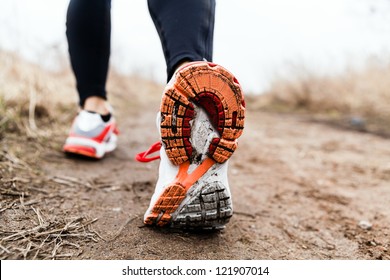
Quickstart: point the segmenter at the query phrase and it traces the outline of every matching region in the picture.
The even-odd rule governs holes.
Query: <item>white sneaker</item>
[[[242,134],[244,122],[245,106],[240,86],[232,74],[220,66],[212,63],[204,62],[195,62],[186,65],[178,70],[164,90],[158,122],[161,138],[159,178],[149,206],[144,217],[144,223],[148,225],[167,226],[179,228],[206,229],[221,229],[229,220],[233,213],[233,206],[227,176],[228,160],[233,153],[237,146],[237,138]],[[148,161],[147,155],[157,150],[159,146],[155,144],[152,149],[137,156],[137,160]]]
[[[106,123],[99,114],[83,110],[81,110],[76,117],[73,123],[63,149],[66,153],[82,155],[88,157],[101,159],[106,153],[113,151],[117,145],[117,138],[118,132],[113,115]]]

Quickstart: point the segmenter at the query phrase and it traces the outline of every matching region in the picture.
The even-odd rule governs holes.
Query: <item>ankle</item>
[[[87,111],[95,112],[101,115],[105,115],[110,114],[109,107],[109,106],[106,100],[100,97],[96,96],[91,96],[86,99],[84,103],[83,109]]]
[[[183,61],[176,66],[175,71],[175,72],[180,68],[181,68],[190,63],[191,63],[193,62],[189,60],[185,60]]]

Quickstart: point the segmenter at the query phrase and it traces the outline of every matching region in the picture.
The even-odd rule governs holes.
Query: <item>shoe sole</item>
[[[161,109],[161,134],[162,140],[165,145],[166,152],[171,161],[176,165],[180,164],[191,159],[192,151],[192,147],[189,140],[191,136],[191,129],[190,122],[194,116],[194,109],[193,102],[206,110],[214,127],[218,130],[221,138],[214,138],[209,148],[208,156],[219,163],[224,163],[233,153],[237,146],[237,139],[243,133],[245,113],[245,105],[240,86],[234,76],[224,68],[215,64],[202,62],[190,64],[178,72],[175,84],[170,88],[166,89],[163,97]]]
[[[175,83],[167,86],[164,92],[161,107],[161,136],[167,156],[172,163],[179,166],[179,171],[173,183],[166,187],[153,206],[150,213],[145,219],[144,223],[150,225],[192,228],[222,228],[229,220],[232,215],[232,204],[229,189],[220,182],[215,182],[204,185],[198,183],[199,179],[217,164],[223,164],[230,158],[237,146],[237,138],[243,133],[245,113],[245,105],[240,85],[232,74],[222,67],[213,63],[201,62],[196,62],[187,65],[178,71]],[[190,141],[191,135],[191,122],[195,115],[194,104],[204,109],[208,114],[210,121],[218,132],[221,137],[213,138],[208,149],[207,158],[199,164],[191,174],[187,173],[190,164],[194,162],[193,153],[193,148]]]
[[[100,143],[96,141],[86,138],[81,137],[73,136],[68,137],[64,146],[63,149],[64,152],[70,154],[81,155],[87,157],[96,159],[100,159],[106,154],[113,151],[116,148],[117,136],[114,132],[110,138],[108,142],[104,142]]]

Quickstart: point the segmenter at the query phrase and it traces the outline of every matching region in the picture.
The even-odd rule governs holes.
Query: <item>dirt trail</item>
[[[51,139],[52,143],[42,152],[36,154],[38,175],[32,178],[24,171],[3,173],[2,180],[3,187],[13,180],[17,186],[34,185],[25,201],[33,201],[34,210],[39,209],[44,221],[81,216],[96,220],[91,226],[94,237],[86,240],[85,235],[61,236],[62,254],[52,255],[56,258],[89,259],[390,259],[390,140],[373,135],[344,130],[318,123],[311,122],[304,117],[248,110],[244,134],[240,140],[238,149],[230,162],[230,181],[233,198],[235,214],[224,231],[210,233],[196,233],[154,229],[142,225],[142,217],[152,195],[157,177],[158,162],[143,164],[133,161],[135,154],[158,140],[155,119],[159,104],[157,97],[141,101],[118,96],[115,100],[117,115],[121,131],[119,148],[101,161],[91,161],[65,157],[60,150],[66,131],[60,131]],[[28,229],[38,225],[37,216],[26,203],[21,203],[20,197],[15,197],[13,206],[1,212],[0,227],[3,240],[5,229],[15,232],[17,228]],[[18,150],[20,157],[31,152],[31,147],[8,140],[2,144],[2,150],[13,151]],[[23,258],[23,253],[10,252],[12,243],[2,240],[3,258]],[[31,250],[24,257],[51,258]],[[11,202],[3,192],[2,206]],[[10,162],[10,157],[2,156],[2,163]]]

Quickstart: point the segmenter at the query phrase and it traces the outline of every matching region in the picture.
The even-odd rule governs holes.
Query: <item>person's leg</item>
[[[161,40],[167,65],[168,83],[164,91],[158,116],[161,141],[145,152],[138,155],[137,159],[141,161],[154,160],[147,155],[160,148],[160,160],[159,176],[154,193],[144,216],[144,223],[148,225],[165,226],[182,228],[221,229],[229,220],[233,213],[233,209],[227,174],[227,163],[237,146],[237,139],[242,134],[244,122],[245,106],[241,88],[233,74],[217,64],[211,62],[212,54],[215,0],[149,0],[149,9]]]
[[[77,88],[79,95],[79,104],[82,109],[77,115],[66,140],[63,149],[65,153],[81,155],[94,158],[101,158],[108,152],[112,151],[116,148],[117,134],[115,119],[111,114],[111,110],[106,100],[106,83],[110,52],[110,44],[111,22],[110,16],[111,4],[111,0],[71,0],[67,11],[66,33],[68,41],[71,64],[76,78]]]
[[[105,104],[106,96],[106,82],[108,70],[110,51],[110,44],[111,22],[110,12],[111,8],[111,0],[71,0],[67,11],[66,32],[68,42],[71,65],[75,75],[80,99],[80,106],[87,110],[95,111],[102,114],[108,114]]]
[[[212,61],[214,24],[215,10],[215,0],[148,0],[149,11],[161,40],[162,45],[167,66],[167,77],[169,81],[177,67],[184,62],[189,61],[201,61],[203,60]]]

